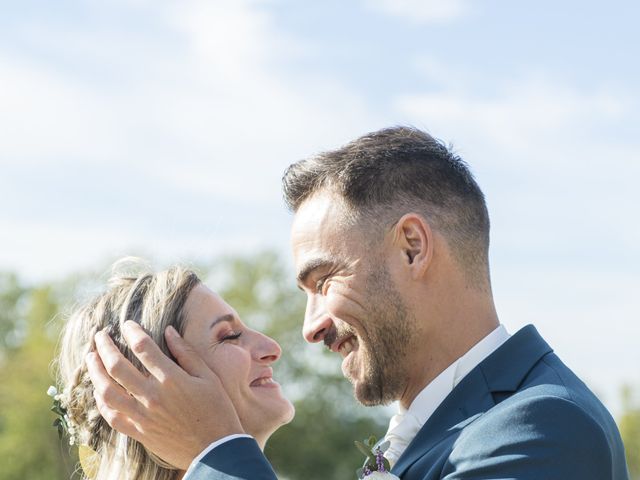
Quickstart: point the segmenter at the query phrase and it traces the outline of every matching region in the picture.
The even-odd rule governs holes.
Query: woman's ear
[[[433,255],[433,233],[429,224],[422,216],[414,213],[409,213],[400,218],[396,225],[396,239],[397,245],[401,250],[405,258],[405,264],[411,271],[412,277],[416,279],[422,277],[427,270],[431,262]]]

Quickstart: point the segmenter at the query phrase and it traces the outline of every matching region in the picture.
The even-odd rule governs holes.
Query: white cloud
[[[195,229],[182,228],[174,212],[165,213],[164,222],[147,229],[144,225],[136,226],[134,221],[102,221],[98,215],[89,222],[60,223],[59,219],[33,221],[29,219],[0,219],[0,269],[18,272],[21,277],[31,282],[49,281],[71,273],[105,265],[120,257],[134,255],[169,263],[198,260],[205,261],[226,254],[245,254],[276,246],[284,253],[288,242],[289,215],[282,209],[262,209],[257,205],[255,213],[224,210],[215,205],[209,207],[205,205],[198,209],[188,204],[176,214],[191,216],[194,223],[200,218],[202,223]],[[163,213],[158,206],[160,218]]]
[[[365,5],[371,8],[387,14],[404,18],[412,22],[428,23],[448,21],[466,14],[469,10],[469,3],[465,0],[365,0]]]
[[[251,248],[277,241],[286,249],[287,215],[281,202],[280,177],[286,165],[319,149],[344,142],[381,124],[361,97],[330,77],[312,74],[289,77],[281,67],[301,54],[294,41],[275,30],[272,18],[261,2],[230,1],[210,2],[195,0],[155,2],[123,1],[118,6],[146,16],[153,29],[137,31],[48,23],[33,31],[30,39],[54,58],[62,56],[65,61],[45,61],[35,56],[10,54],[0,48],[0,130],[7,133],[0,142],[0,163],[12,167],[4,172],[2,228],[0,266],[24,271],[38,279],[90,264],[126,245],[144,245],[150,248],[164,238],[157,250],[167,255],[186,251],[200,255],[237,246]],[[171,208],[165,218],[180,215],[191,218],[189,225],[201,222],[203,233],[167,232],[167,226],[142,214],[154,200],[148,195],[163,197],[157,208]],[[277,210],[283,214],[270,224],[245,218],[243,227],[207,229],[220,216],[231,220],[253,203],[261,213]],[[41,188],[15,182],[53,173],[52,184]],[[30,191],[28,208],[12,200],[16,191]],[[88,168],[100,163],[100,178]],[[142,220],[144,228],[132,227]],[[73,209],[73,222],[67,209]]]
[[[0,116],[0,129],[3,133],[0,142],[0,163],[21,161],[38,163],[54,158],[83,157],[83,161],[95,161],[107,158],[113,153],[114,140],[109,122],[100,114],[105,111],[105,101],[85,86],[45,66],[14,58],[0,51],[0,102],[2,109]]]
[[[247,170],[238,164],[240,158],[258,170],[267,170],[266,164],[274,160],[284,167],[294,155],[308,154],[309,148],[349,138],[364,124],[371,125],[375,122],[360,95],[345,89],[330,78],[313,75],[294,79],[280,73],[280,67],[301,54],[294,39],[283,36],[273,27],[271,15],[262,7],[263,2],[193,0],[164,2],[157,4],[137,1],[120,3],[123,7],[144,9],[161,24],[162,32],[148,34],[77,28],[70,32],[67,25],[52,27],[34,34],[34,39],[61,52],[81,64],[65,70],[65,64],[18,59],[0,51],[0,96],[3,106],[0,122],[3,131],[10,132],[0,145],[0,154],[6,162],[18,156],[44,161],[59,157],[82,158],[82,162],[100,158],[153,165],[161,171],[166,167],[172,174],[175,167],[213,165],[222,176],[234,169],[245,175]],[[106,67],[107,79],[94,78],[92,70],[95,66]],[[225,173],[217,168],[225,161]]]
[[[629,123],[633,110],[633,101],[623,93],[602,89],[580,91],[536,74],[521,80],[496,86],[497,93],[490,95],[472,94],[462,85],[436,93],[429,92],[402,96],[396,99],[395,106],[400,115],[417,125],[425,128],[457,146],[463,145],[462,155],[477,173],[488,194],[500,241],[509,240],[522,247],[527,246],[537,251],[541,248],[583,248],[584,225],[592,225],[589,234],[592,239],[607,240],[604,246],[625,247],[635,252],[640,241],[640,227],[626,220],[634,216],[634,207],[640,199],[635,183],[640,171],[640,143],[634,138],[613,139],[601,132],[614,132]],[[436,69],[439,78],[446,79],[447,73]]]
[[[163,118],[167,123],[166,130],[188,139],[206,152],[214,152],[232,162],[241,162],[249,165],[235,169],[239,177],[229,178],[223,184],[237,185],[247,181],[246,174],[249,166],[265,173],[274,172],[276,180],[290,160],[309,154],[309,146],[325,146],[328,141],[347,139],[362,126],[375,121],[362,99],[355,93],[345,89],[330,78],[310,76],[302,80],[290,78],[279,72],[275,65],[299,54],[295,39],[286,38],[274,30],[266,13],[255,8],[251,2],[192,2],[187,9],[181,1],[170,15],[170,24],[180,32],[189,44],[189,55],[183,66],[195,79],[172,95]],[[192,172],[168,172],[184,179],[191,178],[197,188],[210,160],[199,161]],[[259,184],[263,183],[264,177],[258,175]]]
[[[533,76],[504,84],[497,95],[470,95],[464,90],[448,90],[399,96],[396,100],[395,106],[399,112],[415,122],[428,125],[432,129],[450,138],[463,138],[491,145],[508,153],[524,153],[534,146],[544,146],[546,142],[552,141],[554,145],[596,122],[617,120],[622,117],[629,103],[627,99],[608,91],[581,92],[543,78]],[[597,139],[589,139],[590,144],[597,143]],[[539,158],[537,162],[545,162],[546,158]],[[439,73],[441,79],[445,74]]]

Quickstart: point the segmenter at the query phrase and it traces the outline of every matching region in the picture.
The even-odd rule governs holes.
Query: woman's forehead
[[[236,316],[235,310],[222,299],[223,298],[204,284],[199,284],[190,293],[185,304],[186,316],[189,321],[204,321],[226,315]]]

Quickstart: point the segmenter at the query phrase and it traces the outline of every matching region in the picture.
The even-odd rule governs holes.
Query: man
[[[366,135],[339,149],[290,166],[283,179],[286,202],[295,213],[292,231],[292,245],[299,287],[308,294],[303,333],[308,342],[321,342],[343,357],[342,372],[353,384],[356,398],[367,406],[399,401],[399,413],[392,418],[387,436],[393,472],[405,480],[458,479],[538,479],[628,480],[622,442],[613,419],[594,395],[559,359],[531,325],[510,336],[499,322],[492,296],[488,264],[489,220],[482,192],[462,160],[428,134],[411,128],[390,128]],[[134,397],[126,393],[135,373],[102,334],[95,342],[105,367],[94,353],[89,355],[88,362],[101,412],[111,425],[137,439],[175,465],[190,468],[187,479],[272,479],[276,477],[254,442],[246,436],[213,375],[175,334],[167,338],[183,370],[163,357],[139,328],[130,324],[126,338],[153,375]]]

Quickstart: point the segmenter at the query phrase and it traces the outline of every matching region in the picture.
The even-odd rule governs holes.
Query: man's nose
[[[324,304],[323,298],[316,295],[308,297],[303,328],[303,336],[308,343],[316,343],[324,340],[324,339],[332,327],[333,323],[332,319],[327,313]]]

